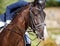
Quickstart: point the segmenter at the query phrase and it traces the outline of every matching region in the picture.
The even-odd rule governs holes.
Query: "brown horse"
[[[28,27],[29,26],[34,30],[36,30],[39,37],[40,39],[41,37],[42,36],[43,38],[43,35],[40,34],[43,34],[43,28],[44,30],[43,25],[43,24],[45,16],[40,15],[44,13],[45,12],[42,13],[40,8],[38,8],[38,5],[34,5],[33,7],[33,3],[31,3],[23,7],[22,8],[17,10],[15,15],[10,24],[5,27],[7,28],[4,28],[2,32],[0,34],[0,46],[25,46],[24,35],[26,31],[26,30]]]

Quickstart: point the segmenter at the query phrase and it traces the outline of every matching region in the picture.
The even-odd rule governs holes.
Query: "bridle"
[[[35,34],[36,32],[35,31],[39,30],[38,27],[47,25],[44,23],[44,22],[39,24],[36,26],[35,27],[34,15],[32,11],[32,5],[30,8],[30,16],[31,22],[31,26],[34,31]],[[43,10],[44,9],[36,8],[39,12],[42,12]],[[41,19],[45,16],[41,15]],[[37,46],[39,45],[41,41],[36,45]]]
[[[34,19],[34,15],[32,11],[32,7],[30,7],[30,15],[31,21],[32,25],[31,23],[33,29],[36,30],[38,30],[37,26],[38,27],[47,25],[44,23],[45,22],[38,24],[36,27],[35,24]],[[40,12],[42,12],[42,10],[38,8],[35,8]],[[41,16],[41,20],[43,18],[42,14]]]

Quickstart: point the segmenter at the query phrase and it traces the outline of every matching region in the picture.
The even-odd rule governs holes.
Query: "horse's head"
[[[30,15],[31,21],[30,19],[31,24],[32,25],[30,25],[32,29],[36,32],[37,36],[41,39],[45,39],[43,38],[44,36],[44,24],[45,26],[44,22],[45,18],[45,14],[42,8],[38,8],[38,6],[33,6],[35,7],[31,7],[30,10]]]
[[[20,9],[18,9],[16,15],[18,15],[14,17],[13,22],[17,24],[16,25],[20,30],[24,30],[23,35],[25,32],[25,31],[29,25],[36,33],[37,35],[41,40],[43,36],[44,38],[43,34],[44,36],[44,24],[45,14],[42,9],[43,8],[39,8],[38,5],[34,6],[33,7],[33,3],[28,4],[27,6],[23,7]],[[37,31],[35,31],[35,30],[36,30]]]

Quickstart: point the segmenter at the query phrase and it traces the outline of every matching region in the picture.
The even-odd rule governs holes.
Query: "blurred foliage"
[[[4,13],[5,11],[7,6],[15,2],[17,2],[17,0],[0,0],[0,14]]]
[[[53,7],[51,6],[55,7],[60,6],[60,1],[54,0],[47,0],[46,3],[47,8],[48,7]]]

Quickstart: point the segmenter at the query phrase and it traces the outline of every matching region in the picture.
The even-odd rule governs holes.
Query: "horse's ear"
[[[38,0],[34,0],[33,5],[34,7],[38,2]]]

